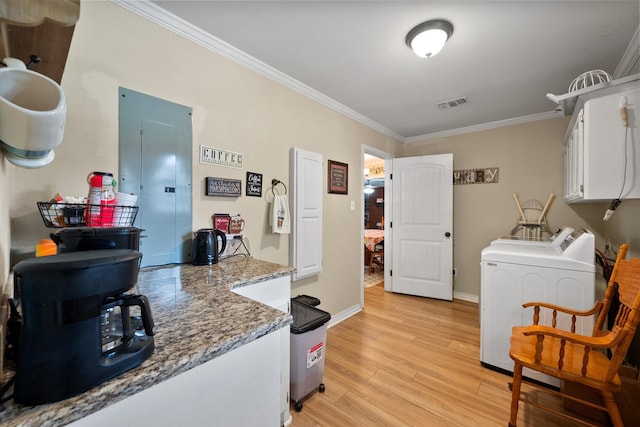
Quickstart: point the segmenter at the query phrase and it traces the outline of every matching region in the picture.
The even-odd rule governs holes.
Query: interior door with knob
[[[394,292],[447,300],[453,300],[452,273],[453,239],[453,154],[447,154],[394,159],[386,162],[391,164],[391,225],[392,251],[391,255],[390,290]]]

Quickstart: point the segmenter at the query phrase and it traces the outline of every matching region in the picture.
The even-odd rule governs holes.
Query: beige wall
[[[321,276],[294,283],[292,294],[305,293],[321,298],[324,308],[334,314],[360,304],[361,250],[361,144],[393,153],[400,144],[385,136],[137,16],[110,2],[83,2],[80,19],[76,27],[62,82],[68,102],[68,119],[64,141],[57,150],[53,165],[37,170],[16,169],[11,214],[14,226],[13,244],[31,247],[51,231],[43,227],[36,211],[36,201],[50,199],[56,192],[84,196],[87,192],[86,175],[94,170],[118,172],[118,87],[121,86],[193,108],[193,229],[212,227],[211,216],[214,212],[241,213],[247,224],[245,231],[254,257],[288,265],[289,255],[288,235],[273,235],[267,231],[267,200],[243,196],[236,199],[204,196],[204,179],[209,175],[246,180],[246,170],[262,173],[267,184],[275,177],[289,185],[289,150],[294,146],[323,154],[325,161],[331,159],[349,164],[349,195],[324,194],[324,267]],[[244,153],[244,170],[199,164],[198,149],[200,144]],[[350,201],[355,201],[356,210],[350,210]]]
[[[289,149],[295,146],[324,154],[324,158],[349,163],[349,195],[324,194],[324,268],[321,276],[294,283],[293,295],[305,293],[321,298],[324,308],[335,315],[359,303],[361,264],[361,144],[394,154],[406,156],[453,152],[455,169],[500,167],[500,184],[454,185],[454,264],[458,271],[455,283],[456,292],[479,295],[480,250],[496,237],[508,233],[515,224],[518,213],[511,194],[516,192],[522,200],[533,198],[545,201],[550,191],[562,195],[562,143],[568,119],[556,119],[416,143],[401,145],[378,133],[153,24],[109,2],[83,2],[62,83],[68,100],[69,113],[64,143],[56,149],[56,159],[52,165],[36,170],[19,169],[0,159],[0,273],[6,278],[9,246],[32,247],[52,230],[44,228],[34,202],[48,199],[57,192],[82,196],[87,193],[86,175],[93,170],[117,171],[118,117],[118,85],[193,107],[194,178],[193,193],[193,229],[211,226],[210,217],[213,212],[241,213],[248,223],[246,231],[254,257],[280,263],[288,263],[288,238],[267,233],[267,201],[245,196],[232,200],[203,196],[203,182],[206,175],[243,179],[246,170],[263,173],[266,183],[275,177],[289,184]],[[606,204],[566,205],[559,196],[548,217],[552,226],[586,227],[596,232],[600,249],[609,237],[615,246],[625,239],[638,254],[640,233],[637,223],[640,201],[625,201],[608,224],[601,223]],[[198,164],[197,147],[201,144],[245,153],[245,167],[242,171]],[[350,201],[356,202],[356,211],[350,211]],[[9,217],[13,233],[9,239]]]
[[[479,296],[480,280],[480,251],[496,238],[508,234],[516,224],[519,214],[512,194],[516,193],[522,202],[528,199],[536,199],[544,204],[552,191],[558,196],[547,217],[553,231],[564,225],[574,228],[587,228],[596,234],[596,247],[603,249],[609,238],[616,249],[623,242],[629,242],[636,254],[640,252],[640,227],[630,219],[640,217],[640,204],[638,200],[625,201],[606,225],[601,220],[607,208],[607,203],[566,204],[562,199],[563,189],[563,142],[569,118],[558,118],[421,142],[405,144],[402,156],[411,156],[450,153],[454,154],[454,170],[499,167],[499,184],[480,184],[454,185],[454,267],[458,269],[454,284],[455,292]]]

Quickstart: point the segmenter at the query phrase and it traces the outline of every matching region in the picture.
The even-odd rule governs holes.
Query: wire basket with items
[[[45,226],[49,228],[58,228],[84,226],[101,227],[127,227],[132,226],[136,218],[139,208],[139,206],[110,205],[75,203],[41,202],[36,202]]]

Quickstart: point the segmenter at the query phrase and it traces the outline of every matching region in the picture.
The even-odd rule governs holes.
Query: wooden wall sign
[[[242,180],[211,177],[206,177],[206,183],[205,194],[208,196],[214,196],[237,197],[241,196],[241,181]]]
[[[243,167],[243,154],[226,150],[200,145],[200,163],[207,164],[224,166],[242,169]]]
[[[347,194],[348,192],[348,164],[343,163],[330,160],[328,162],[328,193]]]
[[[490,168],[455,170],[453,174],[453,181],[454,185],[468,184],[499,183],[499,168],[495,167],[490,167]]]

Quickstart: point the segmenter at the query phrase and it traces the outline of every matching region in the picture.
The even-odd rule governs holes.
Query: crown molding
[[[638,64],[640,57],[640,27],[638,27],[635,32],[620,62],[616,68],[612,76],[612,79],[618,79],[630,75]]]
[[[560,117],[557,112],[553,111],[536,114],[508,119],[491,122],[460,128],[427,134],[406,138],[401,142],[408,143],[420,142],[422,141],[453,136],[487,130],[514,125]]]
[[[349,108],[329,97],[247,54],[176,16],[148,1],[111,0],[112,2],[197,44],[234,62],[288,88],[368,127],[398,141],[402,141],[406,138],[399,134]]]
[[[109,0],[112,2],[154,23],[238,64],[286,87],[366,126],[401,143],[410,143],[458,135],[558,117],[557,112],[549,112],[514,118],[465,127],[411,137],[405,137],[349,108],[333,99],[247,54],[227,43],[198,28],[147,0],[132,1],[128,0]],[[639,42],[638,29],[635,34],[614,74],[626,75],[637,64],[639,54],[638,50]]]

